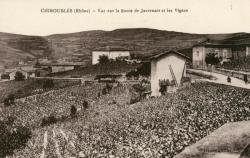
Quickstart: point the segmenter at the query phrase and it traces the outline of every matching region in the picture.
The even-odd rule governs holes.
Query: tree
[[[205,60],[206,64],[217,65],[220,61],[220,59],[218,58],[216,53],[208,53],[205,58]]]
[[[99,56],[99,59],[98,60],[100,64],[105,64],[110,62],[110,60],[107,55],[103,55]]]
[[[26,78],[25,77],[21,72],[17,71],[14,77],[15,79],[15,81],[22,81]]]

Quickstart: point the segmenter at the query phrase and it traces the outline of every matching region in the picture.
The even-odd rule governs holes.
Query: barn
[[[186,65],[187,61],[190,61],[189,57],[186,56],[176,51],[169,51],[157,55],[152,57],[151,58],[151,96],[159,96],[161,95],[160,88],[160,83],[162,80],[167,81],[169,81],[169,83],[175,85],[173,86],[178,87],[181,85],[181,81],[183,77],[186,77]]]

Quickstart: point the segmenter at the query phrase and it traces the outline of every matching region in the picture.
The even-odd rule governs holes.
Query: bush
[[[171,85],[170,84],[169,80],[163,79],[165,80],[159,80],[159,84],[160,88],[159,90],[161,94],[161,95],[165,95],[167,91],[167,87]]]
[[[108,84],[107,82],[106,87],[106,89],[109,94],[112,89],[112,84]]]
[[[15,95],[14,94],[10,94],[7,96],[8,97],[4,99],[4,104],[5,106],[9,106],[15,103]]]
[[[97,94],[98,99],[101,95],[101,93],[99,91]]]
[[[25,77],[21,72],[17,71],[14,77],[15,79],[15,81],[22,81],[26,78]]]
[[[134,89],[139,95],[139,99],[142,99],[143,93],[144,93],[146,89],[144,85],[143,86],[143,82],[139,83],[141,84],[135,84],[132,86]]]
[[[77,109],[74,105],[71,105],[71,107],[70,114],[72,118],[75,117],[76,117]]]
[[[99,59],[98,60],[100,64],[106,64],[110,62],[110,60],[107,55],[103,55],[99,56]]]
[[[41,126],[44,127],[44,126],[48,126],[57,122],[57,120],[55,116],[53,115],[48,116],[50,117],[44,118],[42,120]]]
[[[130,104],[133,104],[139,102],[141,99],[138,93],[132,93],[132,95],[130,99]]]
[[[14,126],[13,124],[14,120],[12,120],[13,118],[11,117],[11,122],[9,119],[6,121],[0,121],[0,157],[5,157],[9,155],[9,156],[13,154],[15,150],[25,147],[26,144],[31,137],[31,133],[32,134],[30,129],[24,126]]]
[[[85,100],[83,102],[83,109],[85,110],[89,108],[88,102]]]
[[[107,90],[108,89],[104,88],[102,90],[102,95],[106,95],[107,94]]]
[[[205,60],[206,64],[217,65],[220,61],[220,60],[217,56],[217,54],[213,53],[208,53],[205,58]]]

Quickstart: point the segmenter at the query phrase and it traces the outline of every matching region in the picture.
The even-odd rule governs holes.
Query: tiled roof
[[[172,50],[170,51],[169,51],[155,55],[156,56],[153,56],[150,58],[151,60],[158,59],[166,55],[172,54],[176,54],[176,55],[180,56],[189,60],[192,60],[190,58],[183,54],[177,51]]]

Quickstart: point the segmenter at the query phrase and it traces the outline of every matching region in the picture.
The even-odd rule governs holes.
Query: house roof
[[[150,60],[153,60],[161,58],[170,54],[175,54],[181,57],[186,59],[191,60],[189,57],[177,51],[172,50],[167,52],[161,53],[151,57]]]
[[[12,69],[14,70],[9,70],[4,73],[9,74],[15,72],[20,72],[29,73],[27,71],[20,69]]]

